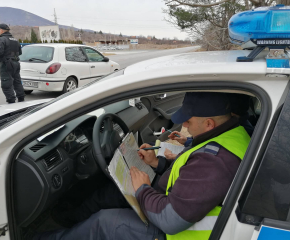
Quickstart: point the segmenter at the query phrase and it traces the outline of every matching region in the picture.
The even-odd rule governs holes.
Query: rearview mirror
[[[108,62],[109,60],[109,58],[108,57],[104,57],[103,62]]]

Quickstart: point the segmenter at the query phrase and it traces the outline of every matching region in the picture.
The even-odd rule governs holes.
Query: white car
[[[119,64],[110,60],[95,49],[84,45],[68,44],[35,44],[26,46],[22,50],[22,55],[20,56],[21,72],[20,72],[24,88],[26,94],[30,94],[33,90],[50,91],[57,91],[68,92],[78,87],[86,84],[94,80],[117,70],[120,69]]]
[[[84,196],[88,196],[101,187],[103,182],[108,180],[106,176],[108,163],[126,132],[134,133],[139,144],[146,142],[154,142],[157,138],[163,141],[167,139],[168,131],[156,136],[162,127],[172,130],[180,130],[182,126],[171,121],[171,115],[181,106],[185,92],[220,92],[250,96],[250,106],[248,110],[248,121],[255,127],[249,146],[226,196],[220,204],[222,210],[217,219],[209,225],[200,226],[207,230],[212,230],[210,240],[252,240],[277,239],[288,240],[290,235],[289,212],[290,214],[290,124],[289,117],[290,107],[289,66],[280,64],[287,62],[289,58],[282,58],[281,46],[270,50],[270,55],[268,49],[243,50],[187,53],[153,59],[135,64],[43,104],[22,108],[0,116],[0,234],[2,240],[29,238],[30,233],[56,229],[51,216],[51,211],[55,205],[60,204],[62,199],[73,200],[83,200]],[[244,59],[248,56],[258,55],[249,62],[237,62],[237,59]],[[2,105],[0,109],[10,107]],[[216,182],[217,186],[223,182]]]

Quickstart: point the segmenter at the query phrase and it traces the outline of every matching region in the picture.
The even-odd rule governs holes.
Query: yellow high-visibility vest
[[[215,142],[222,146],[229,151],[238,157],[242,160],[244,156],[250,141],[250,138],[248,134],[242,126],[239,126],[224,133],[216,137],[206,141],[202,143],[183,153],[175,162],[172,169],[168,180],[167,187],[166,195],[169,195],[168,189],[174,186],[175,181],[177,180],[179,176],[180,168],[185,165],[190,155],[197,150],[201,148],[207,144],[211,142]],[[167,235],[167,240],[208,240],[209,237],[221,210],[221,206],[217,206],[207,214],[201,221],[194,223],[191,227],[186,230],[181,232],[174,235]]]

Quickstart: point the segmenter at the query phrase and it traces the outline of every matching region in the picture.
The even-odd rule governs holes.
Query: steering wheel
[[[94,125],[93,132],[93,150],[96,162],[107,176],[110,176],[106,169],[113,156],[115,151],[121,143],[122,139],[120,136],[118,131],[113,128],[114,123],[119,125],[123,131],[125,135],[129,132],[129,128],[123,120],[115,114],[108,113],[100,116],[96,121]]]

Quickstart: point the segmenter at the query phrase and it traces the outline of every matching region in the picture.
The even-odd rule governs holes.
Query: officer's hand
[[[158,164],[158,160],[159,161],[155,154],[154,150],[142,150],[143,148],[147,148],[152,147],[152,146],[148,144],[144,144],[140,146],[140,150],[138,152],[139,157],[147,164],[155,168],[157,168]]]
[[[136,192],[143,184],[147,184],[147,185],[151,186],[150,180],[148,174],[139,170],[139,169],[135,167],[131,167],[130,171],[133,187]]]
[[[178,131],[174,131],[168,136],[171,140],[175,140],[177,141],[183,145],[185,145],[183,144],[187,141],[187,137],[186,137],[179,132]],[[180,137],[175,136],[175,134],[179,135]]]
[[[166,159],[173,160],[175,160],[177,155],[178,154],[173,154],[170,150],[166,148],[164,152],[164,157],[165,155]]]

